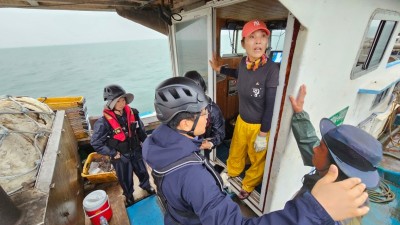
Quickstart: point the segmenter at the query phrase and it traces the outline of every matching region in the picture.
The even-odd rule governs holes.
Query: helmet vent
[[[167,102],[168,101],[166,97],[162,92],[158,92],[159,97],[165,102]]]
[[[171,89],[168,89],[169,93],[176,99],[179,99],[180,97],[180,96],[176,90],[175,88]]]
[[[183,88],[183,90],[187,96],[192,96],[191,91],[185,88]]]

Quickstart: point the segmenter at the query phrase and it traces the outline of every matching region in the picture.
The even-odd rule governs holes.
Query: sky
[[[9,48],[35,46],[64,45],[73,44],[107,42],[152,39],[166,39],[166,36],[120,16],[115,12],[103,12],[51,10],[27,9],[12,9],[4,8],[0,10],[0,48]]]

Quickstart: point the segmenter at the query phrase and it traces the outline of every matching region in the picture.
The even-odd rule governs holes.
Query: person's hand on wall
[[[209,60],[210,65],[214,71],[218,72],[219,73],[220,73],[221,67],[222,66],[217,57],[216,53],[214,51],[213,55],[212,60]]]
[[[299,113],[303,111],[304,99],[306,95],[306,87],[304,84],[300,86],[299,92],[296,98],[296,100],[293,96],[289,96],[290,101],[293,109],[295,113]]]

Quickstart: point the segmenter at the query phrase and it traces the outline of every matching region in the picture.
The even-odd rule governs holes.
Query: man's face
[[[260,58],[265,52],[268,46],[268,36],[266,32],[262,30],[257,30],[252,33],[245,38],[244,41],[243,48],[245,48],[247,54],[251,61],[254,61]]]
[[[208,111],[207,109],[203,109],[200,114],[199,117],[197,124],[194,131],[194,134],[197,136],[204,134],[206,129],[208,115]]]
[[[126,99],[123,97],[119,99],[115,105],[114,110],[120,111],[123,110],[126,104]]]
[[[312,161],[314,166],[315,166],[318,171],[323,171],[327,169],[331,163],[329,157],[329,152],[328,148],[323,140],[321,140],[320,145],[316,147],[313,149],[314,153]]]

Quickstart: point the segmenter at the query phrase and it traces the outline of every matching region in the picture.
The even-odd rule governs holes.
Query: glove
[[[254,148],[256,152],[260,152],[266,150],[267,146],[267,137],[264,137],[257,135],[256,139],[254,143]]]
[[[222,172],[221,174],[220,172],[220,177],[222,178],[223,184],[223,188],[230,188],[231,184],[229,182],[229,177],[226,172]]]

